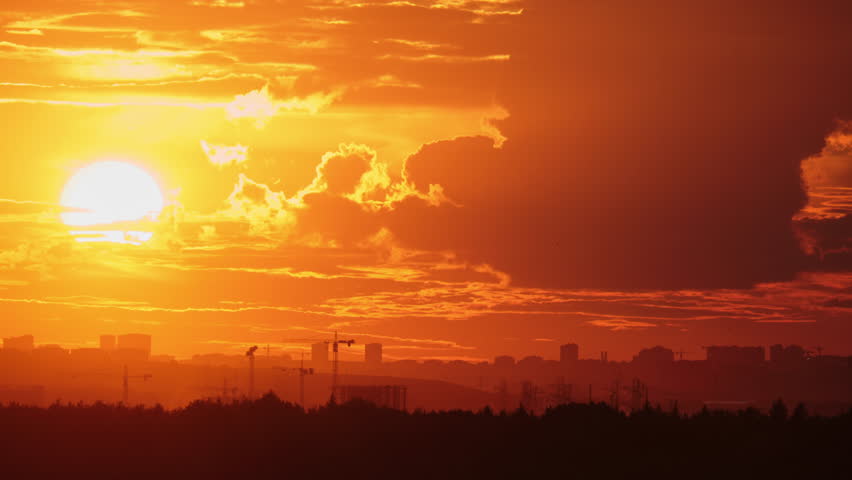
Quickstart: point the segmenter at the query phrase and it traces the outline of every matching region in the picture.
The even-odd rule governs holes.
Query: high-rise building
[[[33,335],[25,335],[17,337],[3,338],[3,348],[6,350],[14,350],[26,352],[32,352],[34,348],[34,339]]]
[[[107,361],[109,357],[107,352],[99,348],[83,348],[79,349],[74,349],[70,351],[70,359],[71,365],[75,368],[83,369],[88,368],[95,368],[103,366]]]
[[[100,335],[100,349],[106,351],[113,351],[116,347],[116,335]]]
[[[579,358],[579,345],[571,343],[569,344],[565,344],[560,346],[560,363],[576,362]]]
[[[798,345],[789,345],[785,347],[780,344],[770,345],[770,362],[778,364],[786,364],[788,365],[803,362],[806,358],[807,353],[804,348]]]
[[[321,368],[325,367],[328,363],[329,359],[328,352],[328,344],[321,342],[312,345],[311,350],[311,360],[313,364],[314,368]]]
[[[47,345],[40,345],[33,350],[33,357],[35,360],[44,364],[57,366],[66,365],[70,357],[68,351],[64,349],[59,345],[53,344],[49,344]]]
[[[531,369],[540,368],[544,366],[545,362],[542,356],[538,356],[533,355],[531,356],[527,356],[523,358],[517,362],[517,366],[521,368]]]
[[[494,362],[494,366],[498,368],[509,368],[514,367],[515,363],[514,357],[506,355],[496,356]]]
[[[710,364],[729,366],[752,366],[762,364],[765,360],[765,348],[761,346],[706,346],[707,360]]]
[[[143,352],[145,360],[150,356],[152,340],[151,335],[141,334],[126,334],[117,336],[117,350],[130,351]]]
[[[632,359],[634,363],[647,365],[651,364],[656,365],[670,363],[674,363],[674,352],[670,349],[660,346],[655,346],[655,347],[643,349]]]
[[[378,343],[372,343],[365,346],[365,363],[372,365],[377,365],[382,363],[382,344]]]

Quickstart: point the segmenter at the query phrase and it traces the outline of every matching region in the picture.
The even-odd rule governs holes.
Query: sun
[[[78,241],[102,241],[138,244],[151,238],[150,224],[158,217],[164,206],[164,199],[159,185],[151,175],[141,168],[129,163],[117,161],[104,161],[87,165],[75,173],[66,184],[61,196],[60,203],[66,210],[61,215],[63,223],[73,228],[84,227],[71,232]]]

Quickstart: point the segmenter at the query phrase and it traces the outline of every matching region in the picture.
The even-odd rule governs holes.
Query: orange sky
[[[559,342],[577,342],[584,357],[606,349],[612,359],[626,359],[643,346],[662,344],[702,359],[701,345],[793,343],[825,347],[826,353],[852,353],[852,240],[852,31],[852,5],[845,1],[785,2],[605,2],[482,0],[347,1],[340,0],[54,1],[0,4],[0,108],[4,133],[0,151],[0,337],[34,333],[37,342],[91,347],[100,333],[144,332],[154,335],[154,353],[241,352],[249,344],[271,344],[279,351],[298,352],[304,345],[282,343],[283,338],[321,337],[336,328],[362,343],[382,342],[388,358],[487,358],[503,353],[556,357]],[[159,182],[167,205],[152,226],[153,239],[141,245],[77,242],[59,216],[62,188],[79,168],[107,159],[141,166]]]

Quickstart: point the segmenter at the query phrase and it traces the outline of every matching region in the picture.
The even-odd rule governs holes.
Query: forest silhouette
[[[737,412],[704,410],[690,416],[648,405],[628,415],[603,403],[558,405],[537,416],[519,408],[513,412],[467,411],[407,412],[383,408],[358,400],[306,410],[269,393],[259,399],[228,402],[212,399],[195,401],[184,408],[169,410],[159,407],[130,407],[120,404],[54,404],[46,408],[8,404],[0,407],[0,464],[10,479],[60,475],[69,478],[126,478],[131,477],[217,478],[267,475],[314,478],[528,478],[548,475],[560,478],[770,478],[839,477],[850,468],[849,433],[852,429],[852,409],[834,417],[811,416],[802,404],[791,410],[779,399],[766,414],[752,408]]]

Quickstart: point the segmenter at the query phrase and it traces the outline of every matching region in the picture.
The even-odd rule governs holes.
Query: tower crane
[[[338,337],[337,331],[335,331],[334,339],[332,343],[333,347],[333,366],[332,389],[332,400],[334,399],[337,391],[338,374],[339,366],[339,344],[346,344],[349,348],[356,340],[339,340]]]
[[[322,343],[328,344],[332,345],[333,358],[332,371],[332,389],[331,399],[333,400],[335,397],[338,385],[339,361],[339,346],[343,344],[349,347],[356,342],[352,339],[345,340],[339,339],[337,330],[335,331],[333,340],[323,340]],[[318,339],[286,339],[285,342],[313,342]]]
[[[123,365],[122,384],[122,400],[125,405],[128,405],[129,395],[129,381],[132,379],[142,379],[144,382],[150,379],[154,376],[151,374],[134,375],[132,376],[128,374],[128,369],[127,365]],[[78,373],[71,376],[71,378],[77,378],[86,375],[108,376],[112,377],[115,373],[101,372],[87,372],[83,373]]]
[[[304,377],[307,375],[314,375],[314,368],[304,368],[304,353],[302,353],[301,360],[299,368],[280,368],[284,371],[292,371],[299,375],[299,401],[301,406],[305,408],[304,391]]]
[[[249,390],[248,395],[250,399],[254,397],[255,375],[255,353],[258,349],[258,346],[253,346],[249,348],[245,355],[249,358]]]
[[[141,378],[144,382],[152,378],[152,374],[148,374],[136,375],[132,376],[128,374],[128,369],[127,365],[124,365],[123,370],[123,402],[126,406],[128,404],[129,396],[129,380],[134,379]]]

